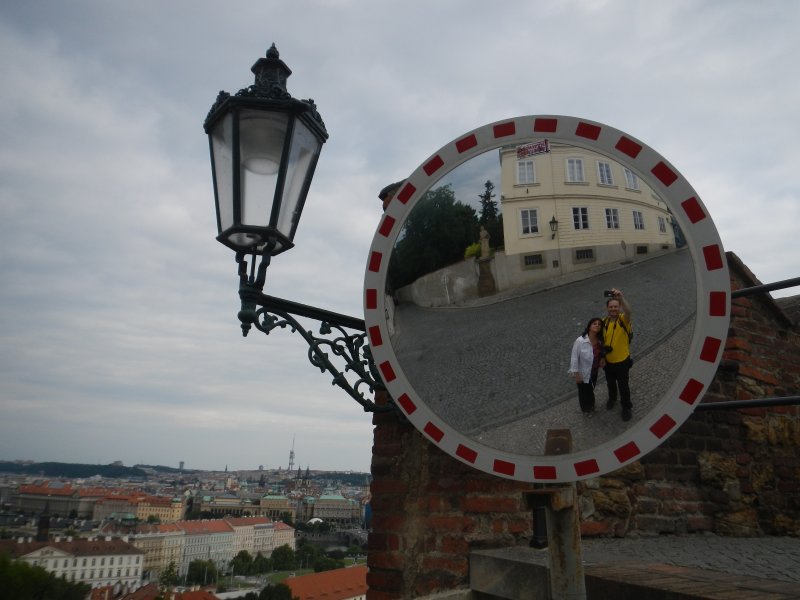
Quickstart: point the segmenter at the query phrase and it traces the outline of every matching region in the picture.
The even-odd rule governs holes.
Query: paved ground
[[[797,583],[797,597],[800,598],[800,538],[780,537],[736,538],[711,535],[688,535],[614,539],[583,539],[583,558],[585,566],[606,564],[623,565],[658,563],[706,570],[775,581],[792,582]]]
[[[682,366],[692,336],[696,305],[693,267],[689,252],[683,250],[629,264],[608,266],[581,274],[576,280],[555,281],[519,288],[461,305],[434,309],[404,304],[395,309],[392,341],[399,363],[422,400],[447,423],[468,436],[494,448],[522,454],[542,455],[545,431],[555,428],[572,430],[575,451],[590,448],[617,435],[637,421],[623,424],[618,411],[605,412],[605,382],[601,379],[597,388],[599,411],[592,420],[585,419],[579,410],[574,382],[567,372],[571,347],[590,317],[604,315],[603,289],[621,288],[632,305],[635,336],[631,349],[637,362],[630,375],[635,419],[644,415],[664,395]]]

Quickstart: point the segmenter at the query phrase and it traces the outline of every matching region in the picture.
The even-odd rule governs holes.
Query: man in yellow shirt
[[[608,316],[603,320],[603,337],[605,366],[604,368],[608,390],[608,399],[606,407],[609,411],[614,408],[618,396],[620,397],[623,421],[629,421],[632,417],[632,407],[629,384],[629,373],[632,362],[630,355],[630,341],[632,333],[631,319],[632,315],[631,307],[620,290],[613,288],[611,294],[606,303]]]

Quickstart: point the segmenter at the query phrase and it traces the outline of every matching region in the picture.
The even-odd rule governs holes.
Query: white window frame
[[[644,217],[642,211],[632,211],[633,215],[634,228],[637,230],[644,230],[645,226]]]
[[[589,222],[588,207],[572,207],[573,226],[574,230],[582,230],[589,229]]]
[[[527,236],[539,234],[538,217],[538,208],[525,208],[523,209],[519,209],[519,220],[520,226],[519,230],[520,236]],[[525,232],[525,223],[526,217],[523,215],[527,215],[529,231]],[[531,213],[533,218],[530,218]]]
[[[620,229],[619,218],[619,212],[617,208],[605,208],[605,214],[607,229]]]
[[[606,161],[597,161],[597,165],[598,183],[601,185],[606,185],[610,186],[614,185],[613,174],[612,175],[611,163]]]
[[[640,190],[638,176],[634,172],[627,168],[624,168],[624,172],[626,181],[626,188],[632,190]]]
[[[517,184],[521,185],[532,184],[536,184],[536,177],[535,162],[532,160],[519,160],[517,163]]]
[[[661,216],[657,216],[658,220],[659,230],[662,233],[667,233],[666,223],[666,219]]]
[[[582,158],[576,157],[570,157],[566,159],[566,181],[569,183],[585,183],[585,172]]]

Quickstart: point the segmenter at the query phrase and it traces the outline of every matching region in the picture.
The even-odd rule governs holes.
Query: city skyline
[[[630,0],[488,4],[477,1],[388,4],[366,1],[272,3],[245,1],[224,12],[209,0],[128,3],[41,1],[0,6],[0,46],[3,72],[0,156],[0,448],[2,458],[99,463],[107,458],[129,464],[199,464],[217,470],[286,463],[293,436],[298,436],[296,464],[328,470],[370,471],[373,419],[308,361],[305,341],[284,329],[241,337],[234,254],[217,242],[208,142],[201,125],[220,89],[233,93],[254,83],[250,67],[274,43],[293,74],[286,85],[293,97],[314,99],[329,132],[295,239],[296,247],[272,260],[264,293],[362,318],[363,281],[370,243],[382,215],[378,191],[410,174],[446,142],[487,123],[528,114],[574,115],[613,126],[643,141],[671,161],[695,188],[714,219],[725,249],[735,252],[764,283],[800,276],[792,252],[800,210],[797,179],[800,82],[790,76],[800,52],[800,4],[690,0],[652,5]],[[777,297],[797,294],[797,288],[774,293]],[[562,351],[566,372],[570,340]]]

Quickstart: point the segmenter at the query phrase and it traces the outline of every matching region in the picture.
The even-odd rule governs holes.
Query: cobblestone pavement
[[[584,565],[661,563],[685,567],[689,567],[769,580],[800,583],[800,538],[782,537],[767,537],[747,538],[725,537],[706,534],[698,535],[631,538],[592,538],[581,541]],[[796,590],[800,598],[800,584]]]
[[[571,428],[575,451],[590,448],[617,435],[636,421],[623,424],[617,411],[605,412],[605,386],[602,378],[597,387],[597,412],[592,419],[580,414],[574,382],[567,372],[571,347],[590,317],[605,315],[602,290],[614,287],[622,289],[631,303],[635,336],[631,350],[637,362],[630,374],[635,418],[643,416],[666,392],[682,366],[692,336],[696,306],[694,273],[690,254],[685,250],[626,265],[611,272],[594,272],[577,281],[515,290],[465,306],[431,309],[401,304],[396,310],[392,342],[399,364],[423,401],[450,426],[491,447],[520,454],[542,454],[545,432],[553,428]]]

